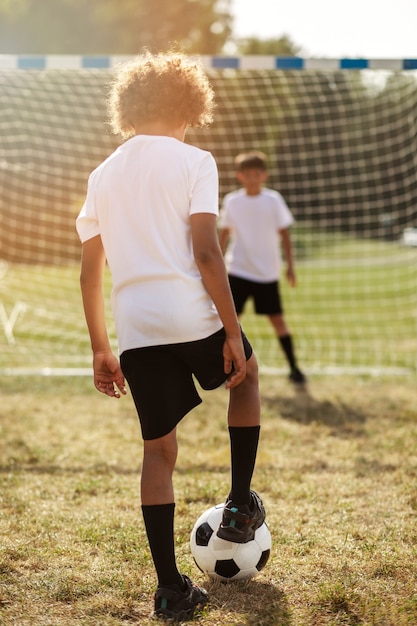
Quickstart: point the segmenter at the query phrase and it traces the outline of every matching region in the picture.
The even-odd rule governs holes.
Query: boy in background
[[[172,477],[177,457],[177,426],[184,416],[201,401],[193,380],[194,375],[204,389],[213,389],[225,383],[230,393],[228,419],[231,453],[231,487],[218,532],[219,537],[244,543],[252,539],[255,531],[264,522],[265,512],[259,496],[250,488],[257,452],[260,425],[260,406],[256,357],[238,322],[217,233],[218,200],[218,174],[213,155],[183,142],[187,127],[206,125],[212,120],[213,91],[201,67],[179,54],[146,54],[121,67],[115,77],[109,101],[109,108],[113,130],[127,140],[90,174],[86,200],[77,220],[77,229],[82,242],[81,285],[83,304],[93,352],[94,385],[102,393],[116,398],[125,393],[125,376],[138,412],[144,442],[141,481],[142,513],[158,581],[154,604],[154,616],[178,622],[191,619],[195,611],[207,603],[207,592],[178,571],[175,557],[174,516],[175,501]],[[105,320],[103,294],[103,272],[107,260],[112,276],[112,305],[119,347],[120,361],[111,351]]]
[[[219,239],[222,251],[226,256],[226,263],[237,314],[241,315],[248,298],[253,297],[256,314],[266,315],[272,325],[290,368],[289,380],[298,385],[306,383],[306,377],[298,366],[291,334],[285,320],[280,294],[279,283],[282,262],[280,244],[282,245],[287,266],[286,275],[291,287],[295,287],[296,281],[291,241],[289,229],[293,222],[293,217],[282,196],[278,192],[264,187],[268,176],[265,154],[255,151],[238,155],[236,159],[236,177],[243,187],[226,195],[224,199],[221,215]]]

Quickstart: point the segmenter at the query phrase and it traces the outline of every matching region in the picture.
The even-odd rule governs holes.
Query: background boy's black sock
[[[250,504],[250,486],[255,465],[260,431],[260,426],[255,426],[251,427],[229,427],[229,431],[231,451],[231,490],[229,496],[235,504]]]
[[[278,337],[280,344],[290,366],[291,370],[294,370],[297,366],[296,360],[293,346],[292,337],[289,333],[288,335]]]
[[[158,579],[159,586],[166,586],[177,584],[183,587],[184,582],[182,577],[177,568],[176,563],[174,545],[174,518],[175,504],[171,503],[158,505],[142,505],[142,510],[147,536]]]

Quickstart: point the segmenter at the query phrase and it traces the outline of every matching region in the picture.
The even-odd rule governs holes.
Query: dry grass
[[[189,532],[197,516],[207,507],[224,500],[228,487],[228,443],[224,417],[227,395],[223,390],[204,394],[205,403],[186,419],[180,429],[180,453],[176,475],[178,559],[182,570],[209,588],[211,607],[195,622],[203,626],[308,626],[351,625],[400,626],[417,624],[417,410],[414,378],[399,380],[314,378],[307,393],[297,393],[283,380],[262,379],[263,424],[261,446],[253,486],[264,496],[273,542],[273,554],[265,570],[253,582],[224,585],[207,581],[193,564],[188,545]],[[0,624],[25,626],[113,626],[132,623],[148,626],[155,580],[146,545],[138,498],[141,449],[139,428],[130,400],[115,401],[98,396],[87,379],[21,379],[3,379],[0,385],[0,462],[1,494]]]

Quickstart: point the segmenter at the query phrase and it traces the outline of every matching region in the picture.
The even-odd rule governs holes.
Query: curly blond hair
[[[115,75],[108,100],[108,108],[111,126],[114,132],[125,138],[133,136],[137,128],[144,124],[155,121],[163,121],[172,122],[173,127],[184,123],[190,127],[203,127],[212,122],[214,106],[214,92],[201,66],[181,53],[161,53],[154,55],[147,51],[121,66]]]

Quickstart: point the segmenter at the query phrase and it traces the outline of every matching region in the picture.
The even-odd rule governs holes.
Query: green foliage
[[[165,49],[171,44],[177,42],[185,52],[205,54],[210,54],[221,51],[224,44],[231,34],[231,16],[227,11],[218,13],[214,0],[175,0],[159,0],[159,2],[143,2],[138,22],[141,26],[141,32],[142,44],[155,51]]]
[[[145,46],[154,51],[166,50],[175,44],[184,51],[205,54],[213,54],[220,51],[231,34],[231,16],[226,1],[218,10],[216,0],[154,0],[150,2],[143,0],[120,0],[116,3],[110,0],[58,0],[0,0],[0,53],[63,54],[136,54]]]
[[[293,56],[300,54],[301,47],[294,43],[288,35],[284,35],[278,38],[262,39],[254,36],[238,40],[237,43],[238,53],[245,55],[260,55]]]

